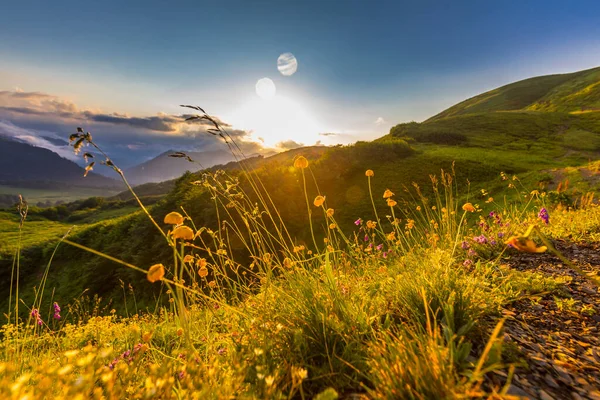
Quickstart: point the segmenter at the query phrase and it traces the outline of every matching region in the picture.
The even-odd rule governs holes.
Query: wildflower
[[[314,200],[313,204],[317,207],[319,207],[323,205],[325,201],[325,196],[318,195]]]
[[[363,219],[359,218],[353,223],[357,226],[361,225],[363,221],[361,220]]]
[[[473,240],[474,241],[477,243],[482,244],[486,244],[487,242],[487,238],[482,233],[482,235],[474,237]]]
[[[216,282],[214,281],[210,281],[208,284],[209,287],[212,288],[216,287]]]
[[[364,241],[367,242],[365,241],[369,241],[369,236],[367,235],[364,236]]]
[[[62,319],[61,318],[61,314],[60,316],[61,309],[57,302],[54,302],[53,305],[54,314],[53,317],[58,320]]]
[[[417,211],[421,211],[421,206],[417,206],[416,209]]]
[[[415,224],[415,221],[411,219],[408,219],[405,225],[405,229],[406,229],[410,230],[414,228]]]
[[[469,251],[467,253],[468,256],[471,257],[477,256],[477,254],[473,249],[469,249]]]
[[[538,214],[538,217],[543,220],[545,224],[549,224],[549,214],[546,208],[541,208]]]
[[[142,340],[146,343],[150,342],[152,338],[152,334],[151,332],[147,332],[142,335]]]
[[[471,265],[472,265],[473,261],[469,259],[467,259],[463,262],[463,266],[468,267]]]
[[[182,328],[178,328],[176,332],[177,336],[181,337],[183,334],[183,330]]]
[[[383,244],[380,244],[375,248],[379,251],[381,251],[383,247]]]
[[[382,254],[383,258],[387,258],[388,256],[388,252],[385,252],[385,250]]]
[[[336,228],[338,226],[334,223],[331,223],[329,226],[330,229],[332,230]]]
[[[498,243],[496,241],[492,239],[490,242],[490,245],[494,246]]]
[[[546,251],[548,247],[544,246],[537,247],[534,241],[527,237],[519,236],[512,236],[504,243],[508,245],[515,248],[520,251],[524,252],[533,253],[541,253]]]
[[[283,266],[286,268],[291,268],[293,264],[292,260],[290,258],[286,257],[283,261]]]
[[[388,198],[387,201],[387,205],[390,207],[394,207],[397,203],[397,202],[390,198]]]
[[[370,169],[368,169],[367,171],[366,169],[365,176],[369,177],[373,177],[374,175],[374,171]]]
[[[396,239],[396,238],[395,234],[396,235],[395,231],[390,232],[387,236],[387,239],[391,241]]]
[[[369,229],[375,229],[377,224],[377,222],[369,220],[366,224],[368,230]]]
[[[499,232],[497,235],[499,239],[500,238],[504,237],[505,234],[503,232]]]
[[[464,250],[466,250],[470,248],[470,246],[468,242],[467,241],[463,241],[461,244],[461,248]]]
[[[490,203],[494,201],[493,197],[489,197],[487,201],[486,199],[486,203]]]
[[[192,263],[194,261],[194,257],[193,256],[188,254],[184,256],[183,261],[185,263]]]
[[[165,272],[163,264],[156,264],[152,266],[148,269],[147,275],[147,279],[152,283],[163,279]]]
[[[194,233],[192,229],[187,226],[179,226],[173,230],[172,235],[173,239],[193,240],[194,236]]]
[[[227,349],[225,348],[219,348],[217,351],[218,354],[221,355],[225,355],[227,351]]]
[[[326,215],[329,217],[332,217],[334,214],[334,209],[330,208],[329,207],[326,211]]]
[[[475,211],[475,207],[471,204],[473,203],[467,202],[469,203],[465,203],[462,207],[463,210],[469,212],[473,212]]]
[[[199,268],[206,268],[207,264],[208,264],[206,259],[205,258],[201,258],[197,260],[196,265]]]
[[[208,274],[208,269],[205,267],[201,267],[203,268],[198,269],[198,273],[201,278],[205,278]]]
[[[171,212],[165,216],[164,221],[165,224],[174,225],[180,225],[184,222],[184,218],[183,217],[180,213],[176,212]]]
[[[307,159],[303,156],[300,156],[296,158],[294,162],[294,167],[296,168],[303,169],[307,168],[309,164]]]
[[[43,322],[40,316],[39,311],[40,310],[33,308],[35,309],[32,309],[31,315],[34,319],[35,318],[37,324],[41,326],[43,323]]]
[[[386,189],[383,195],[383,198],[386,199],[391,197],[395,195],[394,194],[391,190],[387,189]]]

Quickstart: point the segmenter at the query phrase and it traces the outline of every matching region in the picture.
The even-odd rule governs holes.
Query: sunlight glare
[[[252,137],[266,147],[274,147],[279,143],[291,140],[297,143],[308,145],[313,145],[322,138],[318,133],[324,131],[316,120],[300,103],[279,95],[268,101],[255,98],[251,99],[231,115],[230,120],[236,128],[252,131]]]

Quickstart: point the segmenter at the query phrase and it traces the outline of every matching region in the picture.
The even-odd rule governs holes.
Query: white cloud
[[[386,123],[387,121],[382,117],[378,117],[375,121],[374,123],[377,125],[382,125]]]
[[[27,144],[37,147],[44,148],[56,153],[62,157],[74,161],[79,161],[80,157],[76,156],[73,151],[68,145],[60,146],[53,143],[41,136],[47,136],[51,135],[36,131],[22,128],[8,121],[0,120],[0,135],[7,136]]]

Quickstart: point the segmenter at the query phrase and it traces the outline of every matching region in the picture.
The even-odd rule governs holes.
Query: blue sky
[[[252,140],[261,137],[269,147],[291,138],[298,143],[313,144],[319,137],[315,131],[303,137],[300,131],[287,135],[286,117],[298,127],[315,130],[339,134],[323,137],[322,143],[349,142],[382,136],[396,123],[427,118],[461,100],[512,81],[543,74],[569,72],[600,65],[600,1],[285,1],[104,1],[92,2],[80,1],[36,1],[4,2],[0,16],[0,91],[38,92],[54,96],[53,105],[63,102],[81,111],[142,117],[182,113],[177,104],[194,102],[241,130],[255,132]],[[119,141],[137,143],[140,157],[146,157],[172,143],[172,147],[193,145],[188,135],[163,135],[145,130],[93,121],[89,124],[104,134],[113,146]],[[1,115],[0,119],[25,129],[63,133],[59,114],[53,122]],[[253,89],[257,80],[266,76],[277,85],[277,96],[288,102],[262,106]],[[288,78],[278,73],[276,63],[278,55],[290,51],[298,58],[299,70]],[[265,114],[281,114],[268,126],[247,116],[261,107]],[[271,131],[262,136],[258,126]]]

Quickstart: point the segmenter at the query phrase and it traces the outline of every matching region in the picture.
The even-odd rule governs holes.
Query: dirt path
[[[591,282],[563,265],[559,259],[549,254],[539,255],[520,254],[511,258],[508,263],[513,269],[534,271],[553,276],[569,276],[573,279],[564,287],[565,297],[548,294],[536,298],[520,300],[508,306],[503,312],[507,317],[505,328],[505,342],[518,349],[518,356],[524,359],[526,365],[517,368],[508,394],[534,399],[550,400],[555,399],[587,399],[600,400],[600,294]],[[574,245],[556,241],[556,247],[585,271],[600,274],[600,243]]]

